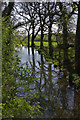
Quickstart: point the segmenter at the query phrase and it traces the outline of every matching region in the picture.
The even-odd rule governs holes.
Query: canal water
[[[42,110],[43,115],[39,117],[44,118],[80,118],[80,111],[79,106],[80,102],[80,97],[75,91],[74,86],[70,87],[68,78],[65,77],[65,72],[61,72],[59,68],[60,67],[55,67],[53,62],[49,62],[45,59],[44,55],[40,54],[36,49],[29,48],[23,47],[25,46],[20,46],[20,48],[17,48],[15,49],[19,52],[16,53],[20,59],[21,60],[20,65],[22,65],[26,70],[26,65],[30,71],[30,78],[32,75],[32,78],[36,81],[35,83],[32,79],[33,82],[30,82],[30,84],[28,86],[30,91],[28,93],[27,89],[26,91],[24,91],[24,87],[17,88],[21,90],[21,94],[30,95],[28,94],[34,93],[36,94],[37,92],[37,96],[32,99],[31,102],[35,104],[38,104],[46,110]],[[29,82],[30,81],[26,80],[25,82]],[[19,80],[20,79],[15,80],[18,82]],[[25,99],[28,100],[29,98]]]

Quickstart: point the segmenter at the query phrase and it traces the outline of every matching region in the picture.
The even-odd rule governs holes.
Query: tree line
[[[69,47],[73,47],[73,45],[70,45],[69,42],[69,34],[71,31],[72,33],[74,28],[73,25],[74,24],[73,20],[77,21],[76,30],[75,45],[74,43],[75,51],[75,71],[79,76],[80,74],[80,26],[80,1],[78,2],[58,2],[23,2],[24,3],[20,2],[16,3],[17,2],[9,2],[8,4],[4,3],[2,3],[2,8],[4,8],[2,11],[2,17],[4,17],[6,21],[7,20],[9,19],[13,25],[12,28],[12,29],[16,30],[17,29],[23,28],[27,31],[28,41],[28,48],[30,45],[30,36],[31,38],[31,46],[33,47],[35,46],[34,41],[37,35],[40,33],[40,48],[43,49],[43,41],[44,35],[45,33],[48,35],[49,53],[51,57],[54,51],[54,49],[52,45],[52,37],[51,39],[53,32],[56,36],[57,39],[57,35],[61,34],[62,36],[63,43],[62,44],[63,48],[65,52],[65,57],[67,56],[66,54]],[[54,26],[57,26],[57,32],[54,32]],[[60,37],[57,41],[58,44]],[[76,14],[76,16],[78,17],[74,18]]]

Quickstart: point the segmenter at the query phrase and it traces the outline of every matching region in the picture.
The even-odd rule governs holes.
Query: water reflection
[[[38,51],[33,48],[25,48],[24,45],[21,49],[17,49],[20,51],[17,53],[20,58],[21,56],[21,63],[25,69],[27,64],[32,70],[31,75],[31,76],[36,79],[36,81],[36,83],[33,83],[28,86],[30,90],[31,89],[33,88],[35,91],[33,92],[37,92],[39,93],[37,99],[33,101],[39,102],[39,103],[42,107],[47,108],[47,110],[42,112],[45,114],[41,117],[48,118],[52,118],[50,117],[57,118],[74,118],[76,112],[74,113],[75,108],[74,101],[74,89],[71,87],[67,87],[69,86],[69,82],[66,78],[66,68],[61,74],[60,68],[61,70],[61,62],[59,58],[59,66],[58,70],[57,68],[54,68],[54,64],[52,63],[46,62],[46,61],[43,54],[38,53]],[[60,50],[59,52],[59,56],[60,58]],[[65,62],[65,58],[64,56],[64,60]],[[75,98],[75,102],[76,104],[76,100]],[[39,78],[37,79],[35,78]],[[25,92],[24,94],[26,94]],[[77,110],[78,112],[78,109]]]

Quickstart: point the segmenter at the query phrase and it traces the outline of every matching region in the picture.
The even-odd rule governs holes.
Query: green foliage
[[[36,40],[40,40],[41,36],[39,35],[37,35],[35,39]]]
[[[2,57],[2,82],[3,80],[2,89],[2,102],[3,100],[2,107],[2,117],[5,118],[26,118],[30,117],[31,118],[40,114],[41,114],[40,107],[39,105],[31,105],[30,100],[31,99],[33,98],[32,94],[30,95],[24,95],[23,93],[26,92],[26,94],[29,90],[28,85],[32,84],[35,80],[30,75],[30,71],[27,66],[26,69],[21,66],[19,66],[20,60],[17,55],[16,57],[15,55],[14,48],[15,40],[17,40],[13,34],[13,32],[11,28],[11,23],[6,21],[5,23],[4,21],[2,25],[3,29],[2,28],[3,35],[2,37],[3,41],[2,48],[3,52]],[[24,92],[22,92],[20,88],[24,88]],[[26,99],[30,99],[29,100],[26,101]],[[17,81],[18,79],[18,83]],[[36,92],[35,94],[37,94]],[[30,96],[30,98],[28,97]]]
[[[2,117],[2,108],[1,110],[2,106],[2,86],[1,88],[2,84],[2,33],[1,28],[2,30],[1,21],[1,15],[0,18],[0,29],[1,27],[0,32],[0,120]]]
[[[80,90],[80,76],[77,75],[79,74],[73,74],[74,79],[73,83],[75,84],[77,89]]]
[[[24,98],[20,98],[16,96],[15,95],[14,99],[10,99],[9,101],[5,101],[7,102],[3,104],[4,109],[3,114],[4,119],[6,117],[11,118],[15,118],[13,117],[18,118],[32,118],[33,116],[31,115],[35,115],[37,113],[37,110],[39,114],[40,113],[39,109],[37,109],[41,107],[39,105],[35,106],[36,105],[31,106],[30,103],[30,101],[26,102],[26,101],[22,99]],[[35,110],[36,112],[34,112]]]
[[[44,40],[43,38],[44,42],[46,40],[48,40],[48,35],[44,35]]]

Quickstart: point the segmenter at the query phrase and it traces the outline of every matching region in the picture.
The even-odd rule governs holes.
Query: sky
[[[78,2],[80,0],[0,0],[0,1],[7,2],[36,2],[34,1],[38,2],[42,2],[40,1],[47,2],[51,1],[54,2]]]
[[[74,17],[75,21],[71,20],[73,21],[71,22],[75,24],[72,24],[71,29],[74,25],[74,30],[73,31],[75,34],[76,30],[77,18],[77,16],[76,15],[72,16]],[[53,29],[52,29],[54,34],[54,32],[57,32],[57,28],[58,30],[57,24],[53,24]],[[26,31],[22,28],[17,29],[20,31],[22,31],[22,33],[25,33],[23,34],[27,36],[27,31],[25,32]],[[24,21],[24,19],[22,18],[20,19],[18,20],[20,21]],[[16,14],[17,18],[18,17],[20,16]],[[30,30],[30,34],[32,31],[33,30]],[[40,34],[42,32],[37,33]],[[19,8],[18,7],[18,9],[19,9]],[[38,29],[38,26],[37,27]],[[47,32],[46,31],[46,33],[47,33]]]
[[[56,26],[58,25],[53,24],[53,29],[54,27],[53,31],[57,32],[58,27]],[[22,28],[17,29],[22,32],[22,30],[24,34],[27,35],[27,31],[25,32],[26,31]],[[73,20],[74,24],[77,24],[77,16],[74,15],[73,18],[74,16],[75,20],[74,22]],[[16,18],[20,17],[20,16],[16,14],[14,15],[18,17]],[[76,32],[76,26],[74,27],[75,29],[73,32]],[[10,0],[4,0],[2,1],[7,1],[8,4],[8,1],[12,1]],[[19,21],[23,21],[23,18],[22,18],[20,19],[19,20]],[[55,0],[55,2],[60,1],[58,0]],[[64,0],[66,1],[71,1],[69,0]],[[64,1],[62,0],[60,0],[62,2]],[[30,34],[32,31],[31,29]],[[77,0],[73,0],[75,1]],[[16,1],[17,1],[18,0],[16,0]],[[26,0],[26,1],[27,1],[28,0]],[[40,35],[40,32],[39,33]]]

